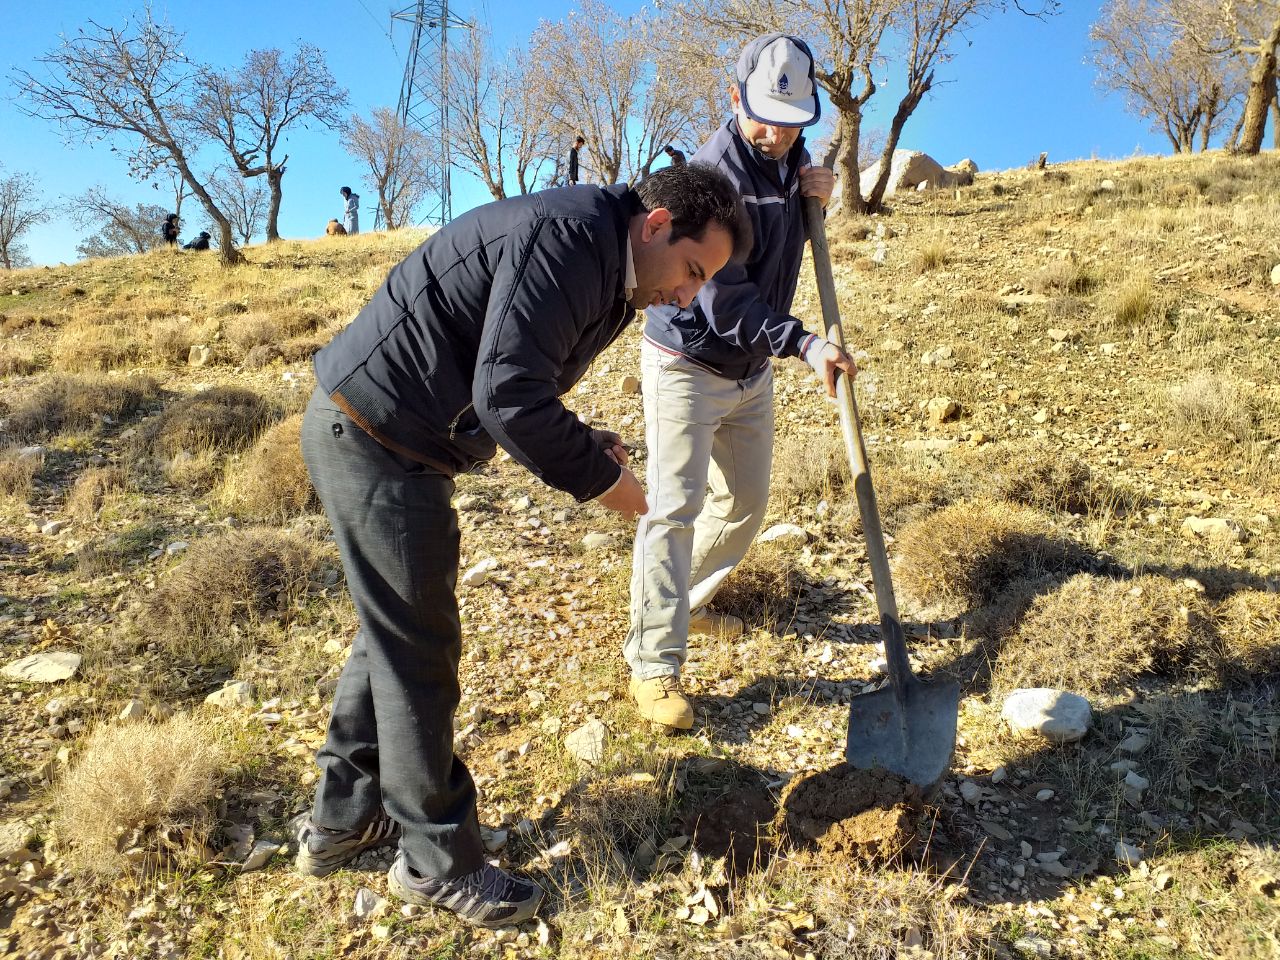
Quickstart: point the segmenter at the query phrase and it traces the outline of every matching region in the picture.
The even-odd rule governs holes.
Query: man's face
[[[669,212],[661,208],[646,214],[637,234],[633,232],[633,255],[637,284],[630,301],[631,305],[639,309],[660,304],[674,304],[683,308],[688,306],[706,281],[726,265],[732,253],[732,239],[728,231],[714,224],[708,226],[700,240],[684,237],[673,243],[669,242],[671,228]]]
[[[760,123],[750,118],[741,102],[739,89],[735,86],[731,88],[731,99],[733,108],[742,136],[758,151],[773,159],[781,159],[785,157],[802,132],[802,128],[777,126]]]

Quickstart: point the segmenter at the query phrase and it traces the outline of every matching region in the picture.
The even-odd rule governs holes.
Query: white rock
[[[196,367],[206,366],[210,362],[211,356],[211,349],[206,345],[192,345],[189,350],[188,361],[189,366]]]
[[[1150,785],[1150,781],[1133,770],[1129,770],[1126,774],[1124,780],[1125,785],[1140,793],[1146,791]]]
[[[1280,286],[1280,263],[1277,263],[1271,270],[1270,278],[1273,285]]]
[[[929,423],[935,426],[940,426],[945,423],[956,418],[960,412],[960,405],[950,397],[938,396],[929,400],[926,407],[927,416]]]
[[[613,537],[609,534],[594,532],[590,532],[582,538],[581,543],[586,550],[591,551],[599,550],[607,547],[613,543]]]
[[[165,553],[171,556],[179,554],[186,551],[189,547],[189,543],[185,541],[174,541],[166,546]]]
[[[592,719],[565,737],[564,744],[568,752],[582,763],[595,766],[604,757],[605,749],[609,736],[609,729],[600,719]]]
[[[1115,190],[1115,184],[1113,180],[1109,179],[1103,179],[1099,185],[1099,190],[1105,192],[1110,192]]]
[[[70,651],[46,651],[41,653],[33,654],[7,664],[0,670],[0,674],[9,679],[39,683],[51,683],[64,681],[73,676],[77,671],[82,659],[81,655]]]
[[[967,779],[960,782],[959,791],[964,801],[971,805],[976,806],[981,799],[983,794],[982,786],[973,781]]]
[[[460,579],[461,584],[468,587],[478,587],[489,581],[491,572],[499,567],[499,561],[495,558],[489,557],[483,559],[466,570]]]
[[[44,710],[52,718],[56,719],[62,717],[67,711],[67,707],[66,702],[58,698],[52,698],[45,705]]]
[[[483,842],[487,850],[491,853],[497,853],[505,847],[508,841],[509,831],[504,829],[494,830],[488,830],[482,827],[481,831]]]
[[[1037,792],[1035,797],[1038,802],[1046,802],[1052,799],[1055,795],[1055,791],[1049,788],[1045,788]]]
[[[217,707],[228,709],[248,705],[253,702],[252,685],[247,681],[231,681],[223,688],[208,695],[203,702]]]
[[[1115,354],[1118,348],[1118,344],[1113,342],[1109,342],[1100,344],[1100,349],[1104,355],[1111,355]]]
[[[30,823],[22,820],[15,820],[0,824],[0,861],[13,860],[38,839],[38,833]]]
[[[22,446],[18,451],[18,458],[23,459],[43,457],[46,451],[45,447],[40,445]]]
[[[1013,691],[1006,699],[1002,709],[1002,717],[1015,733],[1035,733],[1054,743],[1069,743],[1079,741],[1086,734],[1092,718],[1091,706],[1085,698],[1076,694],[1048,688],[1027,688]]]
[[[281,844],[266,840],[258,840],[241,866],[241,873],[249,872],[262,869],[273,856],[283,848]]]
[[[361,887],[356,894],[353,907],[353,912],[356,917],[364,919],[376,916],[386,910],[387,901],[369,888]]]
[[[128,721],[140,719],[146,715],[146,708],[144,703],[139,699],[130,699],[117,718]]]
[[[1117,747],[1121,752],[1136,755],[1145,751],[1149,744],[1149,736],[1139,733],[1133,733],[1124,739]]]
[[[1007,777],[1007,772],[1005,766],[999,766],[991,774],[990,778],[993,785],[1001,784]]]
[[[1115,859],[1119,864],[1127,866],[1135,866],[1143,861],[1146,856],[1141,848],[1123,841],[1117,841],[1114,849]]]
[[[1233,520],[1225,518],[1204,518],[1191,516],[1185,519],[1181,528],[1184,535],[1193,538],[1198,537],[1221,542],[1241,542],[1244,538],[1244,532],[1241,526]]]
[[[60,519],[47,522],[41,526],[41,533],[47,536],[52,536],[56,535],[69,526],[72,521],[64,519]]]
[[[1028,935],[1015,940],[1013,944],[1013,949],[1024,956],[1040,958],[1053,957],[1053,948],[1051,942],[1041,937]]]
[[[791,523],[780,523],[771,526],[759,536],[758,541],[762,543],[776,542],[784,546],[805,544],[808,540],[810,535],[801,527]]]

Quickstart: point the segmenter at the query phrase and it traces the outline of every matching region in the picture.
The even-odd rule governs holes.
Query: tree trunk
[[[234,243],[231,223],[218,207],[203,185],[195,177],[183,157],[175,157],[175,161],[184,180],[190,188],[192,195],[199,199],[208,214],[218,227],[220,239],[219,260],[226,266],[243,264],[246,260]]]
[[[840,142],[834,160],[834,169],[840,185],[840,206],[833,216],[840,217],[851,217],[865,212],[865,205],[861,195],[858,157],[861,117],[860,106],[855,103],[839,111],[836,136]]]
[[[1271,105],[1272,111],[1273,147],[1280,151],[1280,95],[1273,96]]]
[[[1276,95],[1277,47],[1280,43],[1280,18],[1278,16],[1267,37],[1263,38],[1258,56],[1250,71],[1250,81],[1246,99],[1238,150],[1247,155],[1257,155],[1261,149],[1269,108]]]
[[[901,99],[892,121],[881,158],[879,174],[876,182],[866,200],[866,208],[868,212],[875,212],[881,209],[883,197],[891,174],[892,159],[906,121],[916,108],[923,97],[931,88],[934,75],[932,71],[917,85],[909,90]]]
[[[278,217],[282,199],[282,179],[285,172],[284,167],[268,169],[267,175],[270,192],[270,201],[266,224],[266,238],[268,243],[279,241],[281,238],[278,231]]]

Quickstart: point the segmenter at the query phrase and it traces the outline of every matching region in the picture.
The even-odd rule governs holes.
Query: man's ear
[[[659,207],[646,214],[641,237],[644,242],[648,243],[669,227],[672,218],[669,209]]]

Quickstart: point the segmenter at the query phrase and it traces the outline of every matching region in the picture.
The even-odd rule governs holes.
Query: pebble
[[[460,579],[461,584],[468,587],[478,587],[489,581],[492,572],[500,566],[497,559],[490,557],[481,560],[466,570]]]
[[[228,709],[248,705],[253,702],[253,696],[252,685],[247,681],[232,681],[221,689],[210,694],[205,699],[204,703],[217,707]]]
[[[600,719],[592,719],[565,737],[564,744],[567,751],[582,763],[595,766],[604,756],[605,748],[609,735],[609,728]]]
[[[1114,849],[1115,859],[1120,865],[1135,866],[1146,858],[1141,848],[1123,841],[1116,841]]]
[[[1055,795],[1055,791],[1049,788],[1045,788],[1037,792],[1035,796],[1036,800],[1040,802],[1046,802],[1052,799]]]
[[[961,796],[966,803],[976,806],[981,799],[983,794],[982,787],[978,784],[971,780],[964,780],[960,782],[959,791]]]
[[[802,545],[808,541],[810,535],[801,527],[792,523],[779,523],[771,526],[758,537],[758,541],[762,543],[776,543],[783,546],[794,545]]]
[[[1092,712],[1088,700],[1076,694],[1049,688],[1026,688],[1013,691],[1006,699],[1002,708],[1002,717],[1016,733],[1035,733],[1054,743],[1064,744],[1078,741],[1084,737],[1092,720]]]
[[[609,546],[613,541],[613,537],[608,534],[597,532],[589,532],[582,538],[581,543],[583,547],[589,551],[598,550]]]
[[[71,521],[64,519],[60,519],[47,522],[40,527],[41,533],[47,536],[55,536],[70,525]]]

